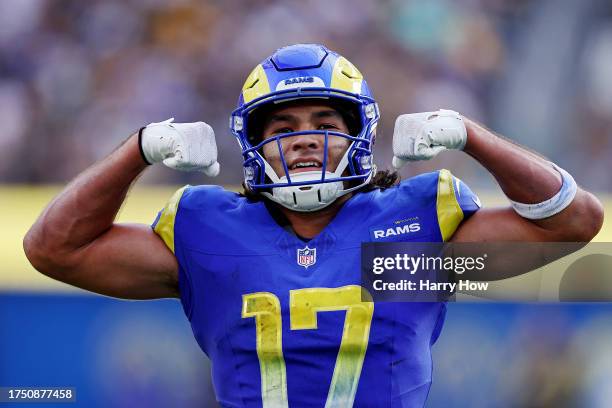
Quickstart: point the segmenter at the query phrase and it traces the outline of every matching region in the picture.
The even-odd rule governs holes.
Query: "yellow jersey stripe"
[[[163,240],[170,250],[174,253],[175,246],[174,245],[174,225],[179,203],[182,196],[185,190],[188,186],[187,185],[176,191],[165,206],[155,227],[154,230]]]
[[[456,196],[453,186],[453,176],[448,170],[442,169],[439,173],[437,191],[437,201],[436,205],[438,222],[440,230],[442,235],[443,241],[447,241],[454,233],[463,219],[464,215]]]

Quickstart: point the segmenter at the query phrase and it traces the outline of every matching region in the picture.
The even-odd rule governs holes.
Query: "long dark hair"
[[[387,170],[383,170],[377,172],[367,185],[356,191],[356,193],[372,191],[373,190],[379,189],[383,191],[388,188],[398,185],[401,179],[399,175],[396,171]],[[245,197],[250,201],[254,202],[261,201],[264,197],[264,196],[247,188],[243,181],[243,191],[239,194]]]

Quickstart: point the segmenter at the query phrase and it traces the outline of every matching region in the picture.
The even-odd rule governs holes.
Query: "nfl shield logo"
[[[306,268],[316,263],[316,248],[309,248],[307,245],[305,248],[297,250],[297,264]]]

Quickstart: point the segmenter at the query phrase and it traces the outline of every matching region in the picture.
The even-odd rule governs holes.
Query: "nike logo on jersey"
[[[478,196],[473,196],[472,199],[475,204],[480,208],[482,206],[481,203],[481,202]]]

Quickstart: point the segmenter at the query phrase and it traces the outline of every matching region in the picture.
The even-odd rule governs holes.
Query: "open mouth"
[[[322,168],[322,164],[318,161],[314,160],[310,160],[306,161],[298,161],[294,162],[290,167],[289,165],[289,170],[290,174],[292,174],[310,171],[318,171]]]

